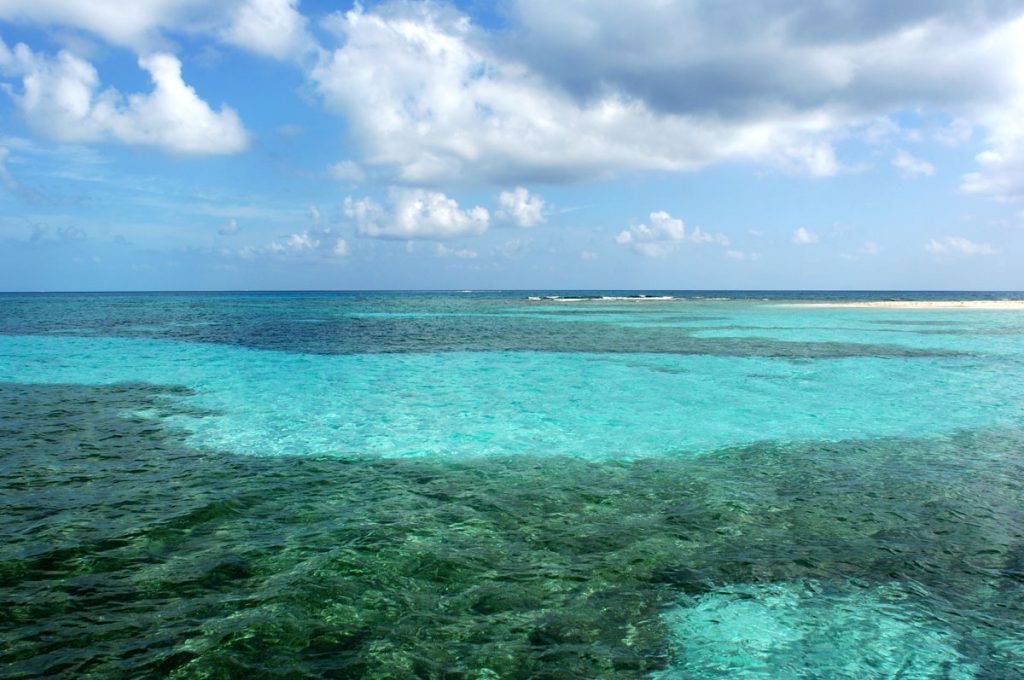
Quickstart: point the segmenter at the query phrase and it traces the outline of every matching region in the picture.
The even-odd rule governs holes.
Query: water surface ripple
[[[0,313],[0,677],[735,678],[1024,679],[1024,322],[1014,313],[779,308],[764,300],[531,301],[520,295],[394,295],[370,299],[347,296],[20,296]],[[719,350],[687,354],[691,342]],[[306,328],[329,328],[314,342]]]

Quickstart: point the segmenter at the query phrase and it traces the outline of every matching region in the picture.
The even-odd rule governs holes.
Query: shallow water
[[[528,300],[526,294],[7,296],[0,298],[0,491],[4,507],[0,561],[0,668],[6,677],[108,675],[321,677],[1014,678],[1024,674],[1024,317],[1013,311],[784,308],[758,294],[737,300]]]

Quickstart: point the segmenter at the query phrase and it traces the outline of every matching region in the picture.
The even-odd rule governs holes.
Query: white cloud
[[[334,164],[328,168],[328,172],[333,179],[340,181],[350,182],[356,184],[361,183],[365,178],[365,174],[361,167],[356,163],[350,160],[345,160]]]
[[[962,255],[966,256],[981,255],[994,255],[998,252],[988,244],[973,242],[964,237],[952,236],[948,236],[940,240],[931,239],[926,245],[925,248],[928,252],[939,255]]]
[[[180,61],[169,54],[158,53],[139,58],[139,66],[149,73],[155,88],[150,93],[123,95],[111,88],[100,91],[99,75],[91,64],[65,51],[52,58],[34,53],[24,44],[18,44],[7,70],[22,75],[22,92],[11,94],[29,124],[39,132],[61,141],[116,141],[127,144],[153,146],[180,153],[209,154],[235,153],[248,147],[248,136],[235,111],[227,106],[215,113],[182,79]]]
[[[316,249],[320,244],[320,240],[312,236],[308,231],[298,233],[293,233],[284,240],[279,242],[275,241],[269,244],[268,248],[273,252],[284,253],[290,252],[291,253],[307,251]]]
[[[311,219],[315,225],[319,225],[321,218],[321,214],[319,208],[315,205],[309,205],[308,210]]]
[[[476,25],[446,2],[377,2],[324,20],[338,42],[323,49],[315,44],[296,0],[0,0],[0,21],[87,32],[147,55],[205,36],[278,58],[316,57],[308,80],[329,108],[343,114],[365,153],[364,164],[394,173],[396,182],[436,186],[450,181],[492,183],[565,182],[599,178],[630,170],[695,170],[718,162],[753,162],[817,176],[831,176],[845,169],[833,145],[838,140],[857,136],[871,143],[920,136],[918,130],[900,130],[890,116],[912,110],[954,121],[957,140],[977,128],[988,140],[977,171],[963,177],[963,190],[1009,200],[1024,199],[1024,24],[1020,4],[995,1],[910,3],[895,12],[878,3],[809,3],[781,0],[723,13],[713,2],[649,0],[626,3],[610,0],[510,0],[505,15],[509,29],[497,33]],[[361,174],[345,171],[338,179],[360,182]],[[90,97],[106,96],[93,82]]]
[[[244,259],[253,259],[261,257],[272,257],[303,261],[333,261],[346,256],[349,252],[344,238],[337,237],[331,229],[313,229],[293,233],[281,239],[277,239],[263,245],[255,246],[247,246],[238,250],[237,255]]]
[[[127,2],[120,0],[0,0],[0,20],[28,23],[45,26],[67,26],[82,29],[95,34],[114,44],[142,49],[151,46],[159,37],[162,27],[187,25],[199,14],[195,10],[204,8],[205,0],[134,0]]]
[[[1006,201],[1024,200],[1024,16],[1006,26],[1003,31],[991,39],[994,45],[1005,46],[1007,53],[1004,68],[1008,70],[1010,81],[1006,88],[1009,97],[997,106],[988,107],[980,111],[976,118],[987,130],[988,148],[976,157],[979,167],[976,172],[965,174],[960,188],[965,192],[984,194]]]
[[[980,171],[965,174],[960,188],[967,193],[985,194],[1004,201],[1024,200],[1024,136],[1020,141],[1008,143],[981,153],[976,157]]]
[[[539,196],[531,195],[525,187],[517,187],[511,191],[503,191],[499,194],[498,201],[499,208],[495,215],[496,219],[512,223],[523,228],[529,228],[545,221],[545,201]]]
[[[1021,29],[1007,21],[1021,10],[993,3],[926,3],[887,13],[873,3],[809,5],[786,0],[754,6],[743,12],[720,12],[707,2],[567,0],[554,6],[544,0],[514,0],[509,6],[510,29],[497,38],[452,9],[429,3],[386,4],[334,14],[328,22],[341,46],[325,53],[310,77],[328,107],[347,116],[364,147],[368,163],[396,171],[399,180],[410,183],[572,181],[639,169],[689,170],[726,160],[762,163],[822,177],[843,171],[832,142],[855,135],[875,144],[898,131],[908,140],[919,133],[899,129],[888,116],[911,108],[997,129],[994,116],[1021,87],[1012,75],[1021,47]]]
[[[474,259],[479,255],[475,250],[451,248],[443,244],[436,244],[435,253],[439,257],[454,257],[464,259]]]
[[[487,36],[465,17],[431,4],[395,5],[373,12],[358,8],[332,17],[331,24],[344,45],[325,55],[311,73],[312,82],[329,108],[347,117],[371,164],[393,168],[403,182],[436,184],[452,181],[565,181],[603,176],[628,169],[695,169],[719,160],[747,160],[773,163],[815,174],[833,174],[839,169],[828,136],[841,123],[828,110],[797,112],[778,110],[751,121],[737,121],[726,116],[663,113],[652,108],[644,99],[613,91],[580,101],[515,59],[501,56],[487,45]]]
[[[280,59],[298,55],[312,47],[312,41],[306,30],[307,19],[298,12],[298,0],[245,0],[235,11],[229,26],[221,31],[220,36],[226,42],[242,47],[251,51],[268,55]]]
[[[618,244],[631,246],[636,252],[649,256],[658,256],[665,255],[673,251],[681,244],[687,241],[697,243],[716,242],[727,247],[730,241],[722,234],[710,234],[697,228],[688,233],[681,219],[674,218],[666,211],[656,211],[649,214],[650,225],[644,224],[635,225],[619,233],[614,239]]]
[[[0,40],[0,74],[11,68],[14,63],[14,56],[1,37]]]
[[[458,202],[442,193],[419,189],[391,188],[389,192],[390,205],[387,209],[370,198],[354,200],[350,197],[346,198],[343,205],[344,214],[355,221],[358,232],[366,236],[381,238],[408,239],[443,239],[481,233],[487,229],[490,217],[487,210],[479,206],[465,210],[460,209]]]
[[[791,237],[791,241],[795,244],[800,245],[807,245],[817,243],[819,240],[819,236],[803,227],[795,229]]]
[[[702,231],[699,227],[695,227],[691,232],[689,236],[689,240],[699,243],[717,243],[725,247],[730,245],[729,239],[725,235],[718,233],[710,233]]]
[[[864,128],[862,134],[864,140],[870,144],[881,144],[904,133],[903,129],[889,116],[883,115],[868,123]]]
[[[219,235],[234,235],[240,230],[236,219],[232,218],[226,221],[218,230]]]
[[[975,125],[971,122],[959,116],[947,124],[932,131],[931,135],[935,140],[941,144],[952,147],[959,146],[970,140],[974,133],[975,129]]]
[[[142,53],[168,48],[173,43],[168,34],[210,35],[226,43],[280,59],[299,55],[315,46],[306,29],[307,20],[298,12],[296,0],[155,0],[0,0],[0,20],[49,27],[66,27],[83,30],[96,35],[113,44],[131,48]]]
[[[899,149],[892,161],[892,165],[898,170],[903,177],[910,178],[918,176],[933,176],[936,172],[935,168],[931,163],[915,157],[910,154],[903,149]]]
[[[730,250],[725,254],[729,257],[741,261],[747,261],[745,260],[755,261],[759,260],[761,256],[760,253],[754,252],[749,252],[733,250]]]
[[[545,0],[511,0],[510,22],[516,24],[522,41],[509,45],[548,78],[583,98],[607,88],[615,88],[652,103],[657,109],[678,112],[715,112],[721,115],[744,116],[776,106],[809,109],[877,110],[883,115],[916,105],[957,104],[993,96],[1008,65],[1000,62],[1005,44],[993,45],[991,39],[1013,15],[1020,16],[1020,4],[981,0],[970,3],[943,1],[900,6],[899,12],[882,2],[812,3],[790,0],[748,4],[723,11],[713,0],[676,1],[646,0],[624,3],[613,0],[563,0],[555,5]]]

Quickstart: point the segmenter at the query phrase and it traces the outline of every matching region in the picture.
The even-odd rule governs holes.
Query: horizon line
[[[432,288],[369,288],[335,289],[296,288],[292,289],[147,289],[71,290],[2,290],[0,295],[49,294],[151,294],[220,293],[396,293],[518,293],[559,292],[585,293],[590,292],[622,292],[639,293],[662,292],[687,293],[902,293],[1007,293],[1024,295],[1024,290],[974,289],[941,289],[937,288],[905,289],[799,288],[678,288],[496,288],[490,289],[452,288],[448,289]]]

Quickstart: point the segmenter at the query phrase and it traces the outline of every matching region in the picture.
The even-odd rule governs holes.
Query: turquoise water
[[[1024,317],[1020,311],[802,307],[793,301],[872,298],[870,294],[672,294],[668,300],[554,293],[418,294],[266,294],[0,295],[0,484],[7,518],[0,532],[0,621],[2,676],[143,674],[179,677],[308,677],[1011,678],[1024,676]]]

